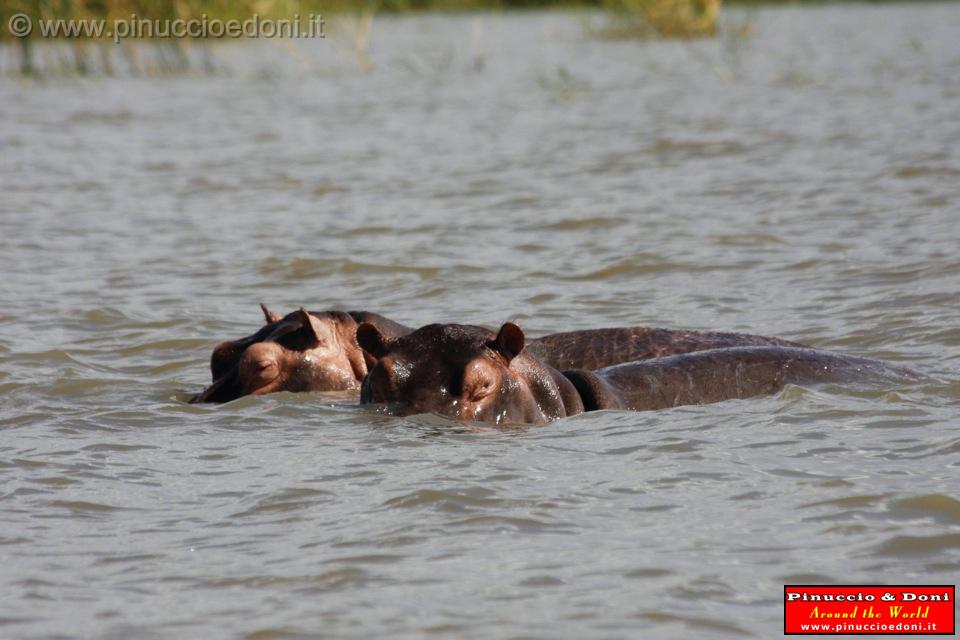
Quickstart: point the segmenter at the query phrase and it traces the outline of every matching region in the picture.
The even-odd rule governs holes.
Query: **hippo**
[[[239,340],[222,342],[215,347],[210,362],[213,384],[195,397],[190,402],[226,402],[248,394],[264,394],[279,391],[359,391],[360,384],[375,359],[357,344],[355,334],[358,323],[369,322],[390,337],[400,337],[412,333],[413,329],[374,313],[363,311],[333,311],[307,312],[302,309],[282,317],[261,304],[266,324],[257,332]],[[527,341],[527,351],[546,364],[557,369],[595,369],[625,362],[732,346],[805,346],[776,338],[737,333],[688,331],[645,327],[624,327],[574,331],[551,334]]]
[[[302,308],[282,317],[261,305],[266,323],[258,332],[239,340],[222,342],[215,347],[210,360],[213,383],[191,399],[190,403],[211,402],[226,402],[247,395],[259,395],[281,391],[359,391],[360,383],[374,359],[356,344],[356,329],[359,323],[367,323],[378,328],[385,335],[393,337],[404,335],[413,330],[377,314],[362,311],[356,312],[330,311],[308,312]]]
[[[918,378],[917,372],[875,360],[807,348],[776,345],[726,347],[621,364],[593,370],[577,369],[558,371],[525,349],[525,335],[518,325],[507,322],[496,333],[474,325],[430,324],[402,337],[389,337],[372,324],[360,324],[356,333],[359,345],[378,359],[361,386],[360,404],[388,404],[397,415],[436,413],[453,419],[500,424],[543,424],[588,411],[610,409],[643,411],[771,394],[791,383],[863,380],[869,377]]]
[[[283,316],[273,311],[261,302],[260,307],[266,323],[256,332],[238,340],[221,342],[215,346],[210,361],[211,374],[214,382],[230,372],[239,362],[246,349],[252,345],[262,342],[280,342],[289,350],[307,351],[312,348],[315,338],[308,329],[306,319],[310,317],[309,325],[315,333],[318,329],[317,322],[344,339],[340,343],[340,350],[350,361],[356,361],[359,347],[354,350],[355,342],[352,338],[359,322],[370,322],[393,337],[411,333],[413,329],[392,321],[378,314],[364,311],[311,311],[304,315],[302,308]],[[312,354],[317,358],[321,354]]]

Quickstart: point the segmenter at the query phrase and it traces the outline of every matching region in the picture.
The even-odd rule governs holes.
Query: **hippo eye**
[[[278,365],[276,361],[272,359],[263,359],[254,363],[254,369],[258,378],[265,380],[271,380],[277,377],[278,369]]]
[[[270,343],[258,343],[248,348],[241,360],[239,367],[240,377],[244,381],[249,393],[274,381],[280,377],[281,371],[280,346]]]

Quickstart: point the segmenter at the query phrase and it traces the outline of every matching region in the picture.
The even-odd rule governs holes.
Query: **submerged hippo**
[[[409,334],[412,329],[377,314],[363,311],[342,312],[338,311],[306,312],[302,309],[282,317],[261,305],[267,323],[258,332],[239,340],[222,342],[215,347],[210,362],[213,384],[194,398],[190,402],[226,402],[248,394],[263,394],[280,391],[356,391],[375,358],[360,347],[355,338],[358,323],[371,323],[386,336],[394,338]],[[804,346],[776,338],[723,332],[701,332],[642,327],[626,327],[575,331],[552,334],[528,341],[526,350],[549,366],[559,369],[594,369],[625,362],[726,347],[754,345]]]
[[[258,332],[239,340],[222,342],[215,347],[210,360],[213,383],[191,399],[191,403],[206,402],[226,402],[247,395],[259,395],[281,391],[359,391],[361,381],[375,360],[356,344],[356,330],[359,322],[375,326],[386,336],[397,337],[413,330],[374,313],[333,311],[307,312],[303,308],[282,317],[261,305],[267,323]]]
[[[762,346],[723,348],[618,365],[591,371],[579,369],[560,372],[531,354],[525,347],[524,333],[516,324],[505,323],[496,334],[478,326],[431,324],[403,337],[388,337],[371,324],[360,324],[357,335],[359,344],[378,359],[361,387],[361,404],[388,403],[400,415],[435,413],[455,419],[480,422],[541,424],[588,411],[606,409],[650,410],[692,404],[703,404],[774,393],[789,383],[857,380],[870,375],[916,377],[915,372],[866,358],[841,355],[812,349],[783,346]]]

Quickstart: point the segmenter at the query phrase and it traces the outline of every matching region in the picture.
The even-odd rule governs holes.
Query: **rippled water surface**
[[[333,38],[285,48],[271,42],[213,49],[214,75],[0,79],[0,562],[0,637],[192,638],[393,637],[607,638],[774,637],[781,635],[783,583],[955,583],[960,572],[960,38],[960,5],[768,8],[728,16],[751,35],[698,42],[611,42],[585,36],[580,17],[561,13],[377,18],[367,75]],[[399,419],[359,409],[344,398],[283,394],[213,407],[183,403],[210,379],[206,361],[214,342],[256,329],[262,300],[285,312],[296,307],[371,309],[407,323],[519,321],[529,332],[634,324],[749,331],[911,364],[937,379],[899,388],[789,387],[777,396],[649,413],[598,413],[531,430],[477,430],[428,416]]]

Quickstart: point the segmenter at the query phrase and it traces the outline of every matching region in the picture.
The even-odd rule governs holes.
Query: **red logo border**
[[[830,636],[887,635],[915,636],[919,635],[942,636],[956,636],[956,613],[957,609],[956,596],[956,585],[936,584],[897,584],[893,585],[875,584],[784,584],[783,589],[783,635],[788,636],[797,636],[812,635]],[[938,588],[947,588],[951,590],[954,604],[953,631],[933,632],[920,634],[912,633],[873,631],[825,633],[820,634],[810,633],[786,632],[787,624],[787,587],[795,588],[818,587],[842,588],[847,587],[888,587],[892,588],[907,587]]]

